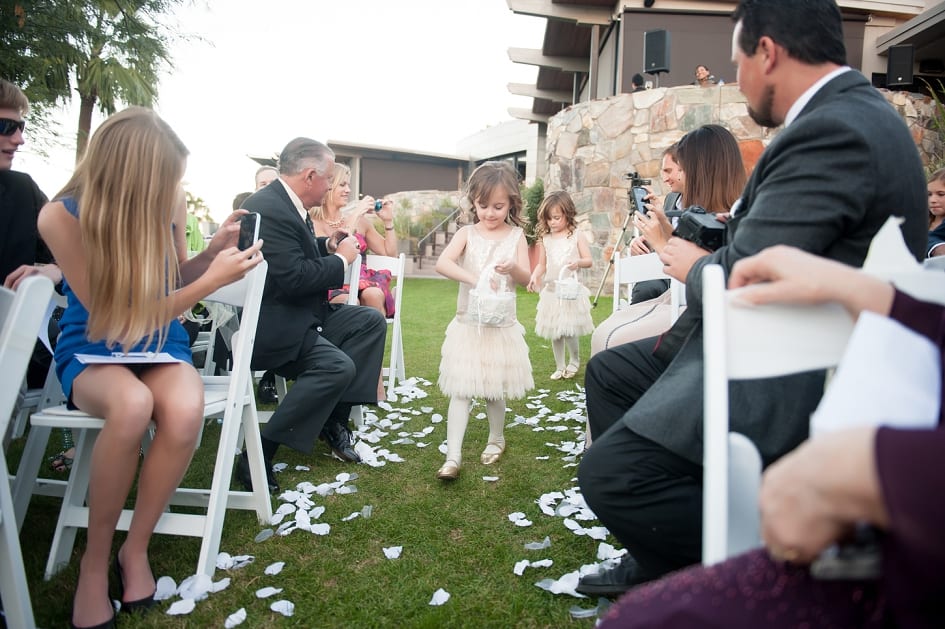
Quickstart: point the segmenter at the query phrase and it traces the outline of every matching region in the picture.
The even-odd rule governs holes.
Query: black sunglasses
[[[26,120],[16,120],[8,118],[0,118],[0,136],[12,136],[18,128],[22,132],[25,128]]]

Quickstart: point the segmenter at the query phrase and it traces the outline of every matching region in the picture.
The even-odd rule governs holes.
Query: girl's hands
[[[528,283],[526,288],[530,292],[539,292],[541,288],[541,275],[537,271],[531,275]]]
[[[245,250],[240,250],[234,246],[225,248],[215,255],[204,276],[213,285],[213,290],[231,283],[241,278],[263,260],[261,249],[263,242],[261,239]]]
[[[239,209],[232,212],[219,227],[213,236],[206,249],[210,254],[215,256],[225,249],[231,247],[236,247],[240,229],[240,216],[250,213],[244,209]]]

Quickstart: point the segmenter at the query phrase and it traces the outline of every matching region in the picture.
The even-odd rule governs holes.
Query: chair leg
[[[16,526],[18,531],[22,530],[23,523],[42,463],[51,432],[51,428],[44,426],[32,426],[18,466],[16,476],[12,483],[12,491],[14,510],[16,514]]]
[[[10,488],[6,483],[0,483],[0,512],[3,516],[0,520],[0,595],[3,603],[6,626],[17,627],[34,628],[35,624],[23,562],[22,554]],[[7,464],[4,453],[0,450],[0,469],[7,470]]]
[[[46,566],[44,577],[47,581],[68,563],[74,546],[76,534],[79,527],[77,523],[84,520],[83,529],[88,527],[88,514],[85,506],[90,479],[90,466],[91,454],[100,429],[82,429],[76,431],[75,440],[75,456],[57,523]]]

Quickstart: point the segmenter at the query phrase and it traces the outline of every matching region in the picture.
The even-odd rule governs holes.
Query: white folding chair
[[[5,434],[18,397],[21,382],[25,376],[31,355],[53,291],[53,284],[47,277],[36,276],[23,279],[16,292],[0,287],[0,369],[3,373],[0,383],[0,434]],[[24,567],[10,484],[0,481],[0,599],[2,599],[7,626],[32,629],[35,624]],[[8,470],[4,451],[0,447],[0,470]]]
[[[401,321],[402,297],[405,275],[405,254],[401,253],[396,257],[367,254],[365,264],[368,268],[376,270],[388,270],[392,276],[392,291],[395,303],[395,315],[391,318],[387,318],[388,327],[390,331],[391,344],[389,365],[383,368],[382,373],[386,378],[387,397],[391,398],[397,382],[406,379]]]
[[[847,311],[837,304],[809,306],[772,304],[752,307],[732,305],[732,293],[725,290],[725,274],[719,265],[707,265],[703,270],[704,374],[704,418],[703,563],[709,566],[760,544],[760,524],[757,503],[761,474],[761,458],[753,443],[743,435],[729,431],[728,381],[773,377],[835,367],[842,357],[854,325]],[[920,299],[945,304],[945,283],[935,271],[879,274],[902,290]]]
[[[156,527],[156,533],[199,537],[203,539],[196,568],[196,574],[213,575],[219,549],[225,512],[228,507],[255,511],[260,523],[268,522],[272,513],[262,453],[250,365],[267,266],[264,260],[243,279],[221,288],[207,297],[207,301],[242,307],[240,328],[233,341],[233,370],[227,376],[203,376],[206,417],[223,416],[212,481],[210,489],[178,489],[171,501],[171,505],[206,508],[205,513],[164,512]],[[88,509],[85,505],[89,483],[91,451],[105,420],[92,417],[80,411],[69,410],[63,405],[32,414],[30,440],[48,438],[50,428],[71,428],[75,435],[76,451],[45,571],[45,579],[49,578],[69,561],[78,528],[88,527]],[[229,490],[238,438],[241,433],[245,435],[254,492]],[[118,530],[128,530],[134,510],[124,509],[119,519]]]
[[[656,252],[648,254],[618,257],[614,262],[613,313],[628,306],[633,285],[638,282],[651,280],[666,279],[670,280],[671,312],[671,321],[675,322],[685,304],[685,285],[665,273],[663,264]],[[627,297],[624,301],[621,297],[621,293],[625,290]]]

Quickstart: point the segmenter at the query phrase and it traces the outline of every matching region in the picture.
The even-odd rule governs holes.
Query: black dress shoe
[[[258,398],[261,403],[272,404],[278,404],[279,400],[275,385],[274,379],[268,371],[260,381],[257,388],[257,392]]]
[[[132,601],[123,601],[124,587],[123,569],[116,553],[113,562],[113,568],[118,589],[118,598],[121,603],[119,612],[124,614],[143,613],[156,606],[157,602],[154,597],[156,590],[150,596]]]
[[[240,455],[237,462],[236,471],[235,469],[237,479],[246,491],[253,491],[252,481],[247,454],[245,450]],[[280,488],[272,470],[271,462],[265,462],[265,465],[268,487],[270,494],[279,494]]]
[[[584,575],[579,581],[575,591],[588,596],[594,596],[617,597],[639,584],[652,580],[657,577],[644,574],[639,565],[633,557],[625,555],[620,563],[612,568],[600,571],[595,574]]]
[[[351,442],[351,433],[346,426],[329,420],[330,423],[325,425],[322,432],[322,436],[327,442],[332,451],[336,456],[345,461],[358,463],[361,462],[361,458],[355,451]]]

